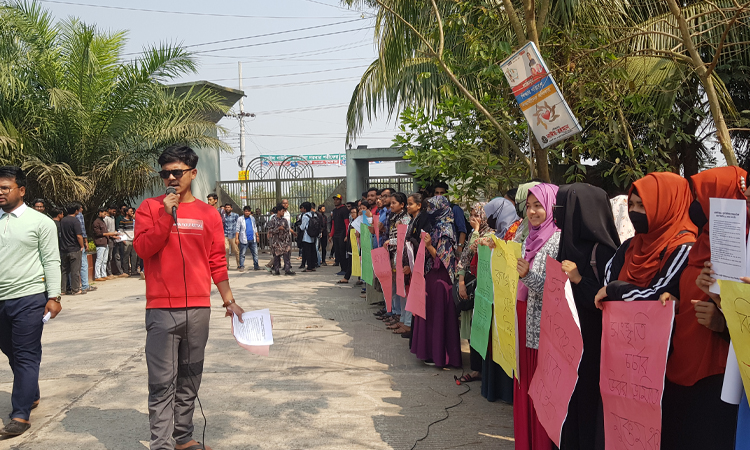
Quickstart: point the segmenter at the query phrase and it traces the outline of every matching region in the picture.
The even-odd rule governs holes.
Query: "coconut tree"
[[[112,201],[122,201],[139,196],[157,181],[154,164],[162,148],[177,143],[229,150],[216,136],[224,131],[208,118],[208,114],[227,111],[217,96],[206,92],[177,94],[164,84],[181,75],[196,72],[195,59],[181,45],[165,44],[148,47],[131,60],[124,60],[125,32],[107,32],[73,18],[58,22],[36,2],[14,1],[0,6],[0,163],[20,165],[29,173],[31,195],[42,196],[59,205],[75,200],[80,201],[90,210]]]

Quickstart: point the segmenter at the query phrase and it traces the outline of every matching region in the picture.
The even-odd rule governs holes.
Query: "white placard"
[[[745,242],[747,207],[746,200],[715,198],[710,198],[709,226],[712,270],[715,272],[713,278],[741,282],[740,278],[747,275],[747,246],[738,244]],[[710,288],[711,293],[719,293],[718,283],[714,283]]]
[[[252,346],[265,346],[273,344],[271,317],[269,309],[246,312],[242,315],[243,322],[240,322],[237,316],[233,315],[233,332],[237,341],[241,344]]]

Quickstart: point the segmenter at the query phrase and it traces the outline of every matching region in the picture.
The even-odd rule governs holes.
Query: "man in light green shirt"
[[[11,400],[12,406],[11,420],[0,432],[0,436],[9,437],[18,436],[30,428],[30,411],[39,404],[40,395],[38,382],[42,351],[41,340],[44,319],[54,318],[61,310],[60,299],[61,275],[57,228],[50,218],[28,207],[23,201],[26,189],[26,176],[20,168],[12,166],[0,167],[0,252],[3,256],[3,268],[0,272],[0,349],[7,356],[14,376]]]

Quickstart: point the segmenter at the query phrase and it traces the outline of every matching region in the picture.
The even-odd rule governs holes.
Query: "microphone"
[[[175,223],[177,226],[177,206],[173,206],[171,213]],[[168,195],[172,194],[176,194],[176,191],[174,187],[170,186],[166,189],[166,194]]]

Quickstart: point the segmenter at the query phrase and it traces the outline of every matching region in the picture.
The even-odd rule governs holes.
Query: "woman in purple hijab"
[[[453,276],[456,266],[454,246],[455,240],[452,227],[453,215],[450,205],[445,197],[437,196],[429,199],[428,211],[434,221],[432,233],[422,235],[425,247],[426,320],[414,314],[412,324],[413,338],[410,351],[426,363],[440,367],[448,366],[462,368],[462,362],[458,317],[452,295]]]
[[[523,258],[518,259],[517,268],[520,278],[517,297],[517,310],[518,372],[514,392],[514,434],[516,450],[550,450],[554,447],[548,435],[540,423],[528,392],[537,364],[543,291],[546,272],[546,257],[556,258],[559,249],[560,231],[554,223],[553,213],[558,187],[554,185],[542,183],[530,188],[526,202],[526,213],[529,225],[529,233],[523,244]]]

